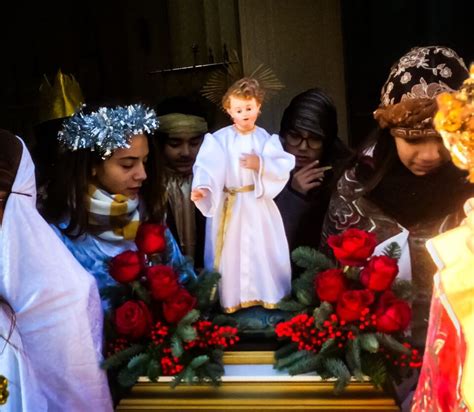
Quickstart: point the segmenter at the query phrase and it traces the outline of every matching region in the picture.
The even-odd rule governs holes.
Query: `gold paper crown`
[[[465,80],[459,91],[451,93],[443,93],[437,96],[438,110],[434,118],[434,125],[436,129],[442,137],[445,145],[450,151],[454,163],[457,167],[469,171],[469,178],[470,182],[474,183],[474,62],[470,68],[470,74],[469,78]]]
[[[39,89],[40,95],[39,118],[40,123],[50,120],[69,117],[75,113],[81,106],[84,102],[83,95],[79,84],[76,80],[73,75],[64,75],[59,68],[52,87],[48,79],[45,75]]]

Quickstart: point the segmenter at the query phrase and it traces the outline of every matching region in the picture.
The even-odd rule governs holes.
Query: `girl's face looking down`
[[[444,145],[441,137],[425,136],[424,135],[416,136],[398,137],[394,136],[398,155],[402,164],[410,170],[415,176],[422,176],[430,174],[450,160],[449,152]]]
[[[111,194],[121,194],[133,199],[137,197],[143,182],[146,178],[145,166],[148,156],[149,150],[147,137],[141,133],[133,137],[130,142],[130,148],[118,149],[113,153],[111,157],[99,163],[92,171],[94,182],[97,186]]]
[[[240,131],[245,133],[253,130],[255,126],[255,123],[260,112],[261,104],[257,102],[255,98],[247,99],[241,98],[231,95],[229,98],[229,107],[226,112],[230,115],[233,120],[235,127]]]

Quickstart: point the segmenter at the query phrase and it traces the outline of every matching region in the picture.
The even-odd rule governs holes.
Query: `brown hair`
[[[262,104],[263,100],[264,100],[265,92],[256,79],[247,77],[244,77],[233,84],[229,88],[225,94],[222,99],[222,104],[223,108],[227,110],[230,106],[230,97],[235,96],[239,98],[249,99],[255,98],[258,104]]]
[[[0,154],[0,190],[10,192],[15,179],[22,155],[23,147],[19,139],[13,134],[5,130],[0,129],[0,145],[1,149]]]

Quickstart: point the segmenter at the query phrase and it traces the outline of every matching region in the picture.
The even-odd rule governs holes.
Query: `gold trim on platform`
[[[168,411],[172,410],[183,412],[208,411],[216,412],[231,411],[289,411],[293,412],[314,411],[350,410],[365,411],[400,411],[393,399],[383,391],[375,389],[370,383],[350,383],[344,392],[338,395],[334,394],[333,382],[223,382],[221,386],[217,387],[201,385],[183,385],[173,389],[169,388],[169,383],[161,382],[156,383],[140,382],[135,385],[127,398],[122,400],[115,411]]]
[[[273,364],[274,362],[274,351],[227,351],[229,352],[224,352],[223,359],[224,364],[229,365],[242,365],[252,364],[250,365]]]

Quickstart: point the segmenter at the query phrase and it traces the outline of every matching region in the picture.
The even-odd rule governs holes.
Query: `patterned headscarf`
[[[457,90],[469,74],[464,61],[451,49],[439,46],[428,46],[426,47],[415,47],[402,57],[392,66],[389,76],[382,89],[380,107],[373,113],[381,128],[403,127],[419,129],[432,127],[432,118],[436,110],[435,97],[442,92]]]

